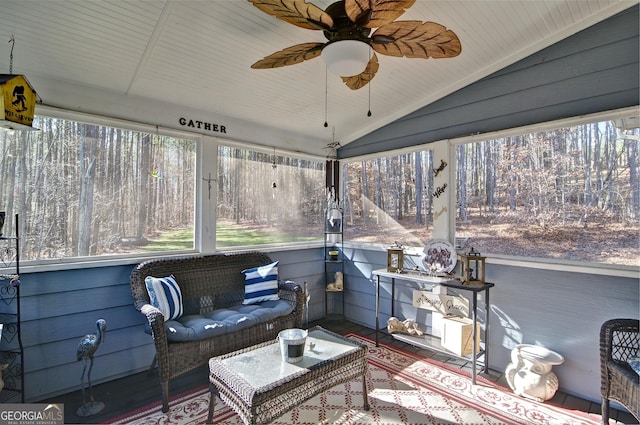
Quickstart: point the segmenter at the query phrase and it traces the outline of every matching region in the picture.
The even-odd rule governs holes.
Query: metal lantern
[[[475,251],[471,248],[470,252],[458,254],[460,263],[460,274],[459,278],[462,283],[484,285],[485,281],[485,261],[486,257],[480,255],[480,253]]]

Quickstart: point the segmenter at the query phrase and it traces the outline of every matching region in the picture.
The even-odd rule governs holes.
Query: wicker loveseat
[[[606,321],[601,327],[600,336],[600,352],[601,370],[602,424],[609,424],[610,401],[614,401],[625,407],[636,419],[640,420],[640,392],[639,375],[633,369],[629,362],[640,354],[640,321],[636,319],[614,319]]]
[[[274,263],[266,253],[247,252],[239,253],[149,260],[136,266],[130,276],[130,285],[135,308],[146,316],[147,322],[146,332],[152,335],[156,352],[150,371],[157,366],[162,390],[162,410],[167,413],[169,394],[168,385],[170,380],[182,374],[207,363],[211,357],[223,354],[276,338],[280,330],[301,326],[304,302],[301,288],[295,283],[278,280],[277,300],[245,305],[245,279],[244,270]],[[163,278],[169,276],[179,285],[183,310],[181,317],[166,321],[162,311],[152,305],[145,280]],[[206,382],[205,374],[202,382]]]

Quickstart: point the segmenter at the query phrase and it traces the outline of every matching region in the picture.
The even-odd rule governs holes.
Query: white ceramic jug
[[[526,344],[519,344],[511,351],[511,362],[507,367],[505,371],[506,378],[509,385],[515,394],[538,401],[545,401],[551,399],[555,394],[559,386],[557,376],[551,371],[553,365],[558,365],[564,363],[564,358],[559,354],[541,346]]]

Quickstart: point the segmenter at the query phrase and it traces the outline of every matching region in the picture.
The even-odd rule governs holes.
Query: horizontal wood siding
[[[103,317],[107,323],[107,331],[105,339],[96,353],[94,367],[91,375],[93,384],[108,381],[143,371],[149,367],[155,352],[151,337],[144,332],[145,317],[135,310],[130,294],[129,275],[135,264],[116,266],[21,274],[21,307],[25,378],[25,400],[31,402],[51,398],[57,395],[79,390],[83,364],[75,359],[79,341],[85,334],[96,333],[96,320]],[[293,280],[302,285],[306,282],[311,297],[309,321],[324,317],[324,285],[322,248],[268,253],[272,259],[280,261],[280,278]],[[160,394],[157,375],[149,378],[150,385],[158,385],[158,398]],[[206,385],[206,375],[202,383]]]
[[[104,341],[96,353],[92,377],[93,383],[114,379],[148,367],[153,355],[150,349],[151,338],[143,332],[143,318],[133,307],[129,286],[129,275],[134,265],[119,266],[36,273],[21,273],[21,300],[22,332],[24,348],[25,388],[25,400],[32,401],[79,389],[83,363],[76,360],[76,354],[79,341],[84,335],[97,332],[95,323],[98,318],[104,318],[107,322],[107,332]]]
[[[533,270],[509,266],[488,266],[487,271],[489,280],[496,282],[496,288],[491,294],[491,347],[493,351],[491,364],[504,367],[509,361],[510,350],[517,342],[539,344],[558,352],[566,358],[564,364],[553,368],[563,389],[567,392],[597,402],[600,397],[599,331],[601,326],[606,320],[623,317],[636,318],[640,317],[639,307],[640,293],[637,279],[564,272],[540,269]]]
[[[479,133],[484,133],[631,106],[639,105],[639,13],[636,5],[627,10],[555,44],[394,122],[338,149],[338,157],[345,158],[381,152]]]
[[[129,265],[39,273],[23,273],[22,278],[23,339],[25,347],[26,401],[37,401],[79,389],[82,366],[75,358],[78,341],[84,334],[95,333],[95,320],[103,317],[108,323],[106,338],[97,353],[92,378],[95,384],[147,370],[154,353],[150,336],[144,333],[144,317],[135,310],[130,297],[128,278],[133,265]],[[600,325],[608,319],[616,317],[639,317],[638,301],[640,297],[637,280],[633,279],[488,264],[487,279],[497,284],[491,293],[490,368],[503,371],[510,360],[510,350],[517,343],[524,342],[541,344],[565,356],[565,363],[554,368],[563,391],[595,401],[599,399],[599,373],[598,336]],[[345,248],[345,319],[371,328],[375,328],[375,282],[370,274],[372,270],[386,267],[386,252],[379,249],[361,249]],[[309,249],[269,253],[272,258],[280,261],[280,276],[306,285],[310,294],[309,321],[324,317],[323,248]],[[422,327],[432,330],[432,314],[412,306],[412,286],[397,285],[395,315],[404,318],[415,318]],[[390,283],[383,278],[381,288],[381,328],[386,328],[386,321],[391,314]],[[151,385],[157,385],[157,376],[149,377]],[[479,319],[486,319],[482,311]]]
[[[280,261],[279,272],[281,278],[296,281],[303,289],[306,282],[307,291],[310,295],[308,320],[309,322],[323,318],[325,314],[324,295],[325,290],[324,279],[323,247],[309,249],[288,251],[277,253],[270,253],[271,258]],[[307,319],[306,314],[303,319]]]
[[[565,364],[554,367],[563,391],[595,402],[599,401],[600,374],[599,369],[599,332],[601,324],[611,318],[625,317],[640,318],[640,293],[637,279],[499,265],[487,263],[487,280],[496,284],[490,293],[490,368],[503,372],[510,361],[510,350],[518,343],[540,344],[565,356]],[[347,263],[345,280],[349,283],[346,295],[346,319],[371,328],[375,328],[375,281],[371,274],[372,270],[386,268],[386,251],[377,250],[349,249],[346,254],[354,260]],[[416,309],[412,304],[412,291],[418,286],[403,282],[396,284],[395,315],[403,320],[407,318],[415,318],[421,328],[432,331],[432,314],[423,309]],[[381,283],[381,307],[380,328],[386,330],[386,322],[391,313],[391,280],[382,278]],[[486,314],[480,307],[484,306],[484,296],[479,296],[479,320],[484,322]],[[466,291],[460,291],[459,295],[470,298]],[[456,293],[450,289],[449,294]]]

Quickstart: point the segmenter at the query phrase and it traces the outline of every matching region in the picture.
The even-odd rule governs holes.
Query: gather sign
[[[200,130],[204,130],[208,132],[223,133],[227,133],[227,127],[224,125],[220,125],[220,124],[191,119],[190,118],[180,117],[178,121],[181,126]]]

